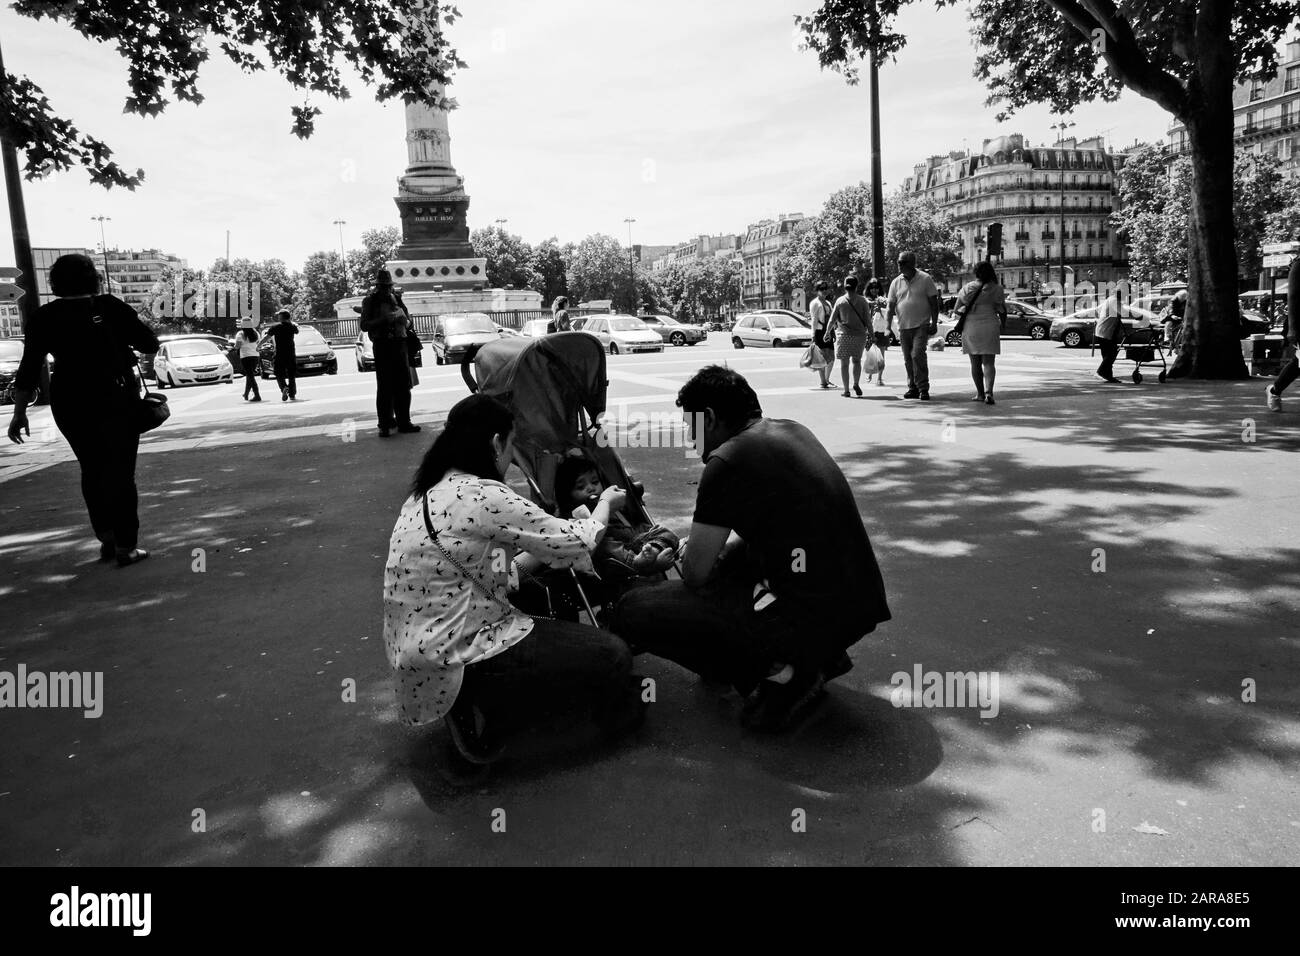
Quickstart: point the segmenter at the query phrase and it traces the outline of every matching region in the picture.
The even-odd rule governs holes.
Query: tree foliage
[[[556,237],[550,237],[537,245],[533,251],[532,266],[537,276],[538,284],[534,287],[542,296],[543,307],[549,307],[556,297],[569,294],[566,273],[566,261],[574,253],[572,243],[561,246]]]
[[[341,255],[334,251],[319,251],[309,255],[302,270],[301,281],[293,307],[296,315],[308,321],[319,318],[333,318],[337,315],[335,305],[337,301],[349,295],[349,285],[344,281]]]
[[[376,274],[388,262],[394,259],[397,248],[401,241],[401,231],[396,225],[363,231],[361,237],[362,248],[349,250],[347,256],[347,268],[351,294],[363,294],[369,291],[374,282]]]
[[[776,283],[801,288],[811,298],[816,282],[823,279],[835,284],[850,273],[865,282],[873,268],[871,198],[870,184],[863,182],[833,192],[818,215],[806,221],[777,256]],[[896,263],[899,252],[915,252],[919,266],[940,281],[961,270],[960,238],[951,217],[929,199],[896,192],[884,198],[885,263]],[[878,277],[888,282],[889,276]]]
[[[631,261],[629,251],[615,238],[605,234],[592,234],[573,247],[565,266],[570,297],[575,302],[596,299],[617,299],[620,291],[626,296],[630,280]]]
[[[1118,233],[1130,247],[1130,276],[1133,281],[1155,283],[1186,279],[1188,258],[1188,213],[1193,183],[1190,159],[1181,156],[1170,163],[1163,148],[1148,145],[1131,154],[1117,181],[1118,208],[1110,218]],[[1300,220],[1300,188],[1284,176],[1277,158],[1238,150],[1235,155],[1233,183],[1233,216],[1238,231],[1237,270],[1244,279],[1251,280],[1262,270],[1261,244],[1296,238],[1291,230]]]
[[[534,250],[520,236],[508,233],[498,226],[491,226],[473,231],[470,239],[475,255],[486,258],[486,275],[487,285],[492,288],[538,289],[543,280],[534,266]]]
[[[10,6],[18,15],[61,22],[91,41],[114,43],[125,61],[129,91],[123,112],[144,116],[158,116],[172,100],[200,104],[199,71],[215,50],[249,74],[271,67],[304,96],[303,104],[292,107],[291,132],[304,139],[312,134],[319,110],[312,97],[347,98],[351,95],[344,81],[343,65],[354,70],[382,102],[398,97],[407,102],[421,100],[449,108],[456,105],[439,91],[463,65],[443,31],[460,16],[454,5],[439,10],[428,0],[346,0],[340,3],[290,3],[279,0],[214,0],[210,2],[145,3],[116,0],[15,0]],[[40,87],[28,77],[5,74],[0,77],[0,133],[26,154],[26,177],[32,179],[81,165],[99,185],[133,188],[144,179],[142,169],[130,174],[111,159],[112,151],[104,142],[77,129],[70,120],[57,115]]]
[[[714,316],[740,305],[742,293],[742,267],[736,260],[723,257],[711,257],[703,259],[688,259],[675,262],[660,272],[652,274],[660,288],[661,306],[672,311],[672,315],[694,320],[708,316]]]

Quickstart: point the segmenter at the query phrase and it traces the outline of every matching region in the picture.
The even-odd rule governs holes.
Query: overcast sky
[[[471,229],[505,217],[508,229],[535,243],[553,235],[570,242],[599,231],[627,240],[626,216],[635,218],[633,242],[668,245],[702,233],[737,232],[752,222],[784,212],[816,213],[830,191],[869,177],[868,90],[819,69],[814,54],[797,50],[792,15],[814,11],[817,0],[464,0],[451,37],[470,68],[459,73],[450,92],[462,107],[451,114],[452,158],[471,197]],[[394,190],[406,163],[402,104],[379,105],[358,80],[348,102],[321,101],[316,135],[303,143],[289,133],[290,107],[302,99],[273,71],[246,77],[215,52],[200,76],[203,105],[173,103],[159,118],[128,117],[120,111],[127,92],[125,66],[111,45],[94,45],[66,27],[21,18],[5,5],[0,12],[6,67],[43,87],[55,109],[112,146],[124,168],[144,167],[147,182],[134,192],[93,186],[79,169],[24,186],[34,246],[97,246],[102,213],[110,247],[162,248],[204,269],[223,253],[228,229],[233,257],[281,258],[297,269],[310,251],[339,248],[335,219],[345,219],[344,238],[351,249],[364,229],[397,224]],[[899,22],[911,40],[897,61],[882,70],[883,176],[887,189],[898,186],[918,159],[1020,131],[1035,143],[1050,139],[1047,108],[1029,109],[1000,126],[983,103],[985,89],[970,76],[975,56],[965,12],[920,3]],[[1081,135],[1104,133],[1115,146],[1164,137],[1168,116],[1151,102],[1128,94],[1116,104],[1091,105],[1072,116]],[[0,263],[13,264],[12,247],[0,241]]]

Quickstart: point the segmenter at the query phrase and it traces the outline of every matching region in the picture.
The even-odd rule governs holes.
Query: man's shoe
[[[104,562],[112,561],[116,555],[116,549],[115,544],[111,541],[101,542],[99,561]]]
[[[379,428],[378,433],[379,437],[384,438],[390,437],[392,433],[389,428]]]
[[[1281,396],[1275,392],[1274,388],[1271,384],[1266,390],[1267,407],[1269,411],[1276,412],[1282,412],[1282,407]]]
[[[923,401],[930,401],[931,399],[930,393],[927,391],[925,391],[920,394],[920,399]]]
[[[902,397],[905,399],[915,399],[920,397],[920,393],[915,389],[909,388]]]
[[[288,390],[283,388],[281,390],[282,397],[282,401],[287,402],[289,399]]]
[[[263,400],[261,399],[260,395],[251,399],[250,402],[251,403],[261,402]]]
[[[149,551],[137,548],[131,549],[126,549],[118,548],[116,551],[116,560],[119,567],[125,567],[143,561],[149,557]]]
[[[409,423],[403,425],[399,425],[397,429],[398,433],[417,433],[421,431],[421,426]]]
[[[824,679],[820,670],[797,671],[787,684],[778,684],[772,681],[763,680],[752,707],[748,707],[743,720],[747,728],[761,733],[778,733],[791,729],[821,701],[825,694]]]
[[[454,747],[459,755],[469,763],[482,766],[495,762],[504,751],[504,746],[491,737],[481,710],[474,705],[458,700],[444,719]]]

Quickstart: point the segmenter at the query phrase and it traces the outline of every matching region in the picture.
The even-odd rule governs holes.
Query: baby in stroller
[[[612,514],[610,523],[593,556],[593,564],[598,576],[616,581],[628,580],[636,577],[658,575],[674,565],[681,540],[674,534],[661,526],[647,523],[635,525],[620,511]],[[589,516],[604,487],[595,464],[586,457],[574,456],[563,459],[556,471],[555,499],[563,517],[585,518]]]

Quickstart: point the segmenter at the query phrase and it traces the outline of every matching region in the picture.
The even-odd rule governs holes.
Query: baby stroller
[[[597,421],[606,409],[606,354],[598,338],[582,332],[561,332],[539,338],[508,337],[470,349],[461,365],[462,376],[470,391],[494,397],[509,407],[515,418],[514,461],[527,480],[532,500],[553,515],[560,509],[555,494],[556,471],[563,458],[580,454],[593,464],[604,486],[618,485],[629,494],[622,513],[635,524],[652,522],[643,502],[644,488],[631,476],[615,451],[605,440]],[[588,595],[604,592],[599,580],[570,570],[546,572],[538,578],[550,616],[577,618],[577,610],[585,610],[595,625],[601,622]]]

